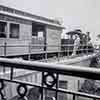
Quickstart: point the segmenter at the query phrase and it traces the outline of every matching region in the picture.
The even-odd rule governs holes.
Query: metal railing
[[[74,91],[66,89],[59,88],[59,85],[60,75],[70,76],[84,78],[88,78],[94,80],[100,80],[100,69],[93,68],[81,67],[74,66],[68,65],[60,65],[47,63],[41,62],[34,61],[36,62],[28,61],[27,61],[15,59],[0,58],[0,65],[3,66],[10,68],[11,68],[10,72],[9,73],[9,78],[4,78],[5,75],[6,77],[6,73],[0,73],[0,90],[1,100],[12,100],[14,99],[10,99],[6,98],[5,92],[4,91],[7,83],[11,84],[13,83],[17,84],[16,89],[17,100],[32,100],[28,98],[29,89],[28,86],[35,87],[37,87],[39,89],[37,93],[38,94],[40,94],[37,97],[39,98],[35,100],[37,100],[54,100],[60,100],[60,96],[58,96],[62,93],[64,93],[64,95],[61,95],[65,97],[67,93],[68,100],[82,100],[82,97],[86,97],[86,100],[88,100],[88,98],[90,98],[93,100],[99,100],[100,98],[100,96],[99,96],[92,94],[83,93],[83,92]],[[40,73],[40,84],[35,84],[31,82],[27,82],[15,79],[15,74],[14,70],[17,69],[24,69],[24,71],[26,70],[27,72],[30,71],[37,73]],[[54,91],[51,93],[56,95],[52,97],[50,98],[50,96],[48,97],[48,95],[46,95],[46,90]],[[33,93],[32,95],[31,93],[31,97],[35,97]],[[73,96],[69,99],[68,95],[69,95]],[[48,98],[48,99],[45,97],[47,96]],[[19,72],[18,74],[20,74]],[[34,78],[33,80],[35,80]],[[36,89],[35,91],[36,93]],[[35,92],[35,96],[36,94]],[[65,100],[64,98],[63,100]]]
[[[56,57],[58,60],[59,62],[60,57],[68,56],[66,57],[68,57],[72,55],[74,47],[74,44],[60,45],[51,45],[31,44],[27,45],[29,44],[25,45],[27,44],[22,44],[18,45],[20,44],[16,45],[18,44],[14,45],[16,44],[12,45],[14,44],[11,45],[6,42],[4,44],[0,45],[0,51],[2,52],[2,56],[6,57],[7,56],[16,56],[23,55],[27,54],[28,56],[29,61],[31,59],[31,55],[34,54],[45,54],[44,58],[41,58],[47,60],[49,58],[48,55],[50,53],[54,53],[56,54],[52,55],[52,57]],[[76,54],[75,56],[83,54],[87,54],[88,55],[90,53],[96,52],[100,50],[100,45],[98,49],[93,47],[91,46],[93,45],[80,44],[78,47],[77,51],[76,49]]]
[[[13,58],[20,58],[31,61],[35,61],[37,60],[41,62],[53,62],[51,63],[56,62],[54,63],[58,62],[61,63],[59,62],[64,63],[60,61],[64,60],[64,61],[68,58],[86,55],[93,54],[95,52],[99,51],[99,47],[98,49],[92,48],[87,47],[89,46],[83,45],[79,45],[79,47],[76,52],[77,52],[75,56],[72,56],[74,45],[75,44],[59,45],[41,45],[39,44],[35,45],[37,44],[32,45],[34,44],[30,44],[24,45],[26,44],[21,43],[17,45],[16,43],[16,45],[12,44],[13,45],[6,43],[8,42],[4,42],[4,44],[0,45],[0,57],[2,53],[3,54],[2,56],[6,58],[10,56]],[[1,71],[0,72],[4,72],[9,69],[4,67],[3,67]],[[27,57],[25,56],[24,58],[23,55],[27,55]],[[36,56],[32,56],[35,54],[37,54]],[[23,42],[22,40],[21,42]],[[38,55],[39,53],[39,57]],[[24,51],[25,50],[27,51]],[[25,52],[27,53],[24,53]]]

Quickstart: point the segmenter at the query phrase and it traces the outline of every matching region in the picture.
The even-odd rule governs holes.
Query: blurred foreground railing
[[[11,68],[10,72],[9,73],[9,77],[5,78],[6,74],[7,73],[0,73],[0,93],[2,100],[9,100],[6,97],[5,92],[4,92],[7,82],[9,82],[9,84],[15,83],[17,84],[16,88],[17,93],[17,100],[33,100],[28,98],[28,90],[29,90],[28,86],[34,87],[38,87],[39,88],[39,92],[38,90],[37,94],[39,94],[35,100],[60,100],[59,95],[62,93],[68,94],[72,95],[72,99],[69,100],[81,100],[83,99],[78,97],[83,97],[92,98],[90,99],[95,100],[100,99],[100,96],[98,96],[91,94],[84,93],[76,91],[68,90],[59,88],[59,79],[60,75],[70,76],[84,78],[88,78],[94,80],[100,80],[100,69],[93,68],[81,67],[74,66],[68,65],[62,65],[52,64],[48,63],[27,61],[15,59],[0,58],[0,65],[6,67]],[[15,76],[15,69],[22,69],[28,71],[26,72],[30,71],[34,72],[35,71],[42,74],[39,76],[41,77],[39,86],[38,84],[34,84],[31,82],[27,82],[16,80],[14,74]],[[50,98],[46,98],[46,96],[45,92],[47,89],[50,90],[55,91],[52,93],[56,95]],[[16,99],[9,99],[12,100],[16,100]],[[34,94],[30,94],[32,95],[30,96],[34,95]],[[18,74],[20,74],[19,72]],[[34,78],[33,80],[35,80]],[[36,94],[35,92],[35,96]],[[63,100],[65,100],[64,98]],[[87,100],[86,98],[85,100]]]

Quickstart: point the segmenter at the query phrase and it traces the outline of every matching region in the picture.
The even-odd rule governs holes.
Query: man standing
[[[75,56],[79,46],[80,46],[80,39],[78,35],[75,35],[74,46],[72,56]]]

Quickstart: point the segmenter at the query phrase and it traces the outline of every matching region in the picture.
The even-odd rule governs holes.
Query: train
[[[93,53],[94,52],[94,48],[92,43],[91,41],[90,43],[91,39],[89,35],[90,33],[89,32],[85,33],[82,32],[81,29],[75,29],[75,30],[67,32],[66,34],[67,36],[66,35],[67,39],[62,39],[61,42],[61,50],[63,51],[67,51],[67,52],[70,56],[73,52],[75,39],[76,34],[80,39],[80,45],[79,45],[77,50],[76,53],[77,54],[85,53],[83,54],[89,53]]]
[[[59,51],[60,53],[60,55],[64,56],[67,54],[71,55],[73,51],[74,39],[75,34],[76,34],[80,37],[81,41],[82,39],[81,44],[86,44],[83,38],[84,37],[86,38],[87,36],[78,30],[76,31],[67,32],[66,34],[70,38],[66,39],[61,39],[61,35],[65,27],[61,25],[61,23],[57,20],[51,19],[44,17],[36,15],[20,10],[13,8],[0,5],[0,56],[3,57],[8,57],[12,58],[17,57],[21,57],[24,59],[40,59],[44,57],[47,52],[47,58],[50,57],[57,56]],[[84,46],[84,54],[87,51],[85,50],[87,47],[90,48],[92,49],[88,52],[93,52],[93,46],[89,44],[88,45],[89,46]],[[80,46],[79,49],[83,48],[83,46]],[[81,53],[81,51],[77,51],[77,53]],[[84,41],[84,43],[82,42]],[[69,46],[70,45],[72,46]]]

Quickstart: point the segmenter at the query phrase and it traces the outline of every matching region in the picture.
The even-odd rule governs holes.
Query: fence
[[[72,55],[74,47],[76,47],[72,44],[62,45],[47,45],[31,44],[28,45],[24,44],[17,44],[19,45],[15,44],[15,45],[8,44],[5,42],[4,44],[0,45],[0,52],[1,50],[0,56],[5,56],[3,57],[10,56],[17,56],[24,55],[28,55],[28,59],[30,60],[31,59],[31,55],[34,54],[45,54],[44,58],[47,59],[48,59],[48,54],[51,53],[53,53],[51,54],[52,56],[52,57],[56,56],[56,59],[57,57],[59,61],[59,58],[63,56],[67,56],[68,57]],[[99,51],[99,49],[100,47],[100,46],[94,46],[97,48],[95,48],[90,44],[88,45],[81,45],[83,44],[79,45],[76,51],[76,55],[85,54],[87,54]],[[52,55],[54,53],[56,54]],[[99,47],[99,48],[98,48],[96,47]]]
[[[59,88],[59,79],[60,75],[71,76],[75,77],[88,78],[94,80],[100,80],[100,69],[92,68],[80,67],[68,65],[62,65],[52,64],[41,62],[37,62],[27,61],[15,59],[0,58],[0,65],[11,68],[10,72],[9,73],[9,79],[7,76],[6,78],[3,76],[6,76],[6,73],[0,75],[0,90],[1,100],[32,100],[36,99],[34,100],[58,100],[63,99],[59,97],[64,97],[65,99],[62,100],[66,100],[66,96],[62,94],[67,94],[67,98],[68,100],[83,100],[82,97],[83,97],[87,98],[84,100],[99,100],[100,98],[99,96],[93,94],[89,94],[81,92]],[[25,71],[26,69],[27,73],[29,71],[41,73],[40,77],[40,84],[34,84],[31,82],[27,82],[19,80],[15,80],[15,75],[14,70],[16,69],[23,69]],[[14,83],[18,85],[15,87],[17,92],[16,97],[18,99],[12,98],[14,99],[10,99],[6,98],[5,92],[4,91],[7,83],[11,84]],[[31,92],[28,92],[29,90],[28,86],[35,87],[39,88],[37,89],[39,90],[34,89],[35,93],[31,94],[31,98],[33,96],[34,98],[35,99],[29,98],[29,93]],[[53,96],[49,97],[46,94],[46,90],[50,90],[54,91],[52,93]],[[71,95],[71,98],[69,99],[68,96],[69,95]],[[20,74],[19,72],[18,74]]]

